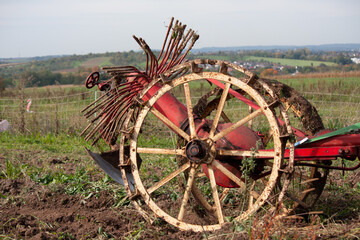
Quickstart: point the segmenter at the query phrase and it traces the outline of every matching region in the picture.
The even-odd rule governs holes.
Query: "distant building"
[[[356,64],[360,64],[360,58],[351,58],[352,61]]]

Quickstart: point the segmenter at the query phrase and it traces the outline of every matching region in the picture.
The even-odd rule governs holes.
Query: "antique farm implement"
[[[359,132],[360,124],[336,131],[325,130],[322,121],[315,108],[292,88],[273,80],[263,79],[241,67],[226,61],[202,59],[186,61],[185,58],[199,36],[192,30],[185,32],[186,26],[171,19],[161,52],[153,53],[144,40],[134,37],[147,56],[145,71],[141,71],[131,66],[102,68],[110,76],[108,80],[100,81],[100,73],[94,72],[86,79],[86,87],[90,88],[96,85],[105,93],[82,111],[91,123],[82,133],[88,141],[92,138],[94,145],[101,138],[114,150],[98,154],[88,151],[95,161],[115,180],[124,185],[130,199],[145,218],[159,217],[182,230],[207,231],[219,229],[228,221],[243,220],[256,213],[272,213],[282,216],[311,213],[311,208],[322,192],[330,169],[351,170],[358,168],[360,164],[350,168],[335,163],[337,159],[356,160],[359,156],[360,136]]]

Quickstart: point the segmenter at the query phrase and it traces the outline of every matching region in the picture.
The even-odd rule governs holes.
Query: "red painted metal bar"
[[[188,117],[187,110],[186,106],[181,102],[173,95],[169,92],[166,92],[163,96],[159,98],[159,100],[155,103],[153,107],[161,113],[177,126],[180,127],[186,121]],[[151,97],[155,95],[161,87],[161,85],[159,84],[155,84],[144,96],[142,99],[144,101],[148,101]]]
[[[301,148],[296,148],[294,152],[295,157],[295,161],[304,161],[325,160],[330,160],[335,159],[338,157],[351,158],[359,156],[359,146],[332,146],[330,147],[323,147]],[[255,153],[255,159],[272,159],[272,157],[269,157],[269,153],[273,152],[272,148],[265,150],[259,150]],[[289,149],[286,149],[284,155],[285,159],[289,158]],[[256,156],[257,154],[261,156]]]
[[[335,159],[338,157],[346,157],[344,158],[357,157],[359,154],[359,147],[357,146],[334,146],[334,147],[306,148],[295,149],[295,161],[303,161],[324,160],[329,160],[329,158]],[[285,152],[285,158],[289,158],[289,152],[287,149]]]

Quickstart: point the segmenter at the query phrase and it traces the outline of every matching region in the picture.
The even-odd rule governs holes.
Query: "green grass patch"
[[[73,64],[73,68],[77,68],[83,64],[83,62],[81,61],[74,61]]]
[[[23,135],[11,134],[6,132],[0,134],[0,149],[1,155],[5,157],[4,161],[0,161],[0,178],[14,180],[27,178],[36,183],[46,186],[54,192],[61,192],[70,195],[79,195],[83,196],[85,200],[94,197],[99,197],[102,192],[106,192],[113,196],[115,207],[121,206],[129,204],[125,189],[115,182],[98,167],[87,154],[84,147],[91,148],[90,143],[86,142],[81,138],[75,135],[60,134],[32,135]],[[99,151],[94,148],[93,151]]]
[[[110,57],[93,57],[95,58],[90,58],[85,61],[83,61],[80,65],[80,66],[85,67],[103,66],[108,65],[112,65],[110,61]]]
[[[289,59],[275,58],[263,57],[251,56],[247,56],[243,58],[247,61],[265,61],[275,63],[279,63],[280,65],[293,66],[305,67],[306,66],[319,66],[322,64],[328,65],[329,66],[333,66],[338,64],[332,62],[318,61],[307,60]]]
[[[325,78],[296,78],[280,80],[282,82],[292,87],[300,92],[308,92],[329,93],[339,93],[351,95],[358,94],[360,91],[359,83],[360,77],[329,77]]]
[[[113,66],[113,65],[110,60],[112,58],[108,57],[102,61],[99,65],[99,67],[102,67],[100,68],[108,66]]]
[[[4,132],[0,134],[0,143],[1,141],[0,149],[7,150],[15,149],[30,150],[41,150],[54,153],[67,154],[79,154],[84,152],[84,147],[91,148],[90,143],[85,141],[84,139],[76,135],[62,134],[56,135],[52,133],[47,134],[43,135],[39,134],[31,134],[27,135],[17,134],[12,134],[8,132]]]

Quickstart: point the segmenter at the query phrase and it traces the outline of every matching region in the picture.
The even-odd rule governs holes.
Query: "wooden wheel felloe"
[[[251,86],[252,76],[238,78],[228,75],[226,71],[226,66],[220,64],[220,72],[202,72],[192,65],[193,72],[173,80],[169,80],[165,77],[155,80],[146,87],[140,95],[141,110],[133,126],[126,125],[133,128],[128,143],[124,135],[120,144],[123,150],[125,145],[130,143],[130,159],[132,172],[135,182],[136,189],[130,193],[141,197],[144,206],[169,223],[183,230],[204,231],[211,231],[221,228],[223,224],[234,219],[243,220],[260,210],[271,209],[275,207],[276,200],[280,196],[272,194],[279,175],[279,170],[285,171],[282,167],[291,165],[291,159],[285,164],[283,160],[284,148],[292,132],[282,105],[270,91],[268,98],[263,96]],[[199,119],[193,112],[193,97],[199,96],[191,89],[201,81],[211,79],[223,87],[216,112],[205,119]],[[171,92],[178,92],[179,95],[183,95],[187,113],[187,122],[186,127],[174,124],[165,112],[157,107],[162,97]],[[250,121],[259,128],[271,129],[273,133],[270,140],[273,150],[268,152],[263,151],[257,152],[256,148],[263,148],[259,135],[245,126]],[[148,125],[157,118],[167,131],[167,136],[162,136],[159,128],[151,132],[151,137],[146,135],[149,130]],[[157,92],[144,102],[142,101],[152,86],[162,84]],[[176,147],[176,135],[184,139],[184,146]],[[253,106],[259,106],[252,113],[248,113],[248,105],[251,101]],[[275,113],[280,113],[285,120],[281,127]],[[246,139],[239,143],[233,143],[234,135]],[[138,165],[137,154],[144,160],[140,170]],[[230,95],[239,95],[243,97],[241,102],[237,97],[227,101]],[[175,159],[180,156],[184,159],[183,164],[179,166]],[[233,110],[246,106],[246,112]],[[184,188],[179,187],[179,178],[184,182]],[[232,123],[225,123],[222,119],[229,119]],[[265,158],[268,160],[255,160],[254,156],[258,159]],[[182,70],[181,66],[172,71]],[[221,178],[226,178],[225,182],[221,182]],[[189,66],[187,62],[182,68]]]

